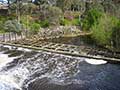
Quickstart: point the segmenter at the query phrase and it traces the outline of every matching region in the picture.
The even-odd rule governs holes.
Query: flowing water
[[[108,63],[105,61],[101,60],[97,60],[85,58],[69,56],[65,55],[57,54],[48,52],[40,51],[39,52],[27,49],[7,46],[2,46],[1,44],[0,49],[0,90],[120,90],[120,65],[118,64],[112,64]]]

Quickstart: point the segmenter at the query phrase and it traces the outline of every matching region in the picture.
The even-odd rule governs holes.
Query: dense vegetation
[[[25,0],[27,1],[21,0],[8,0],[8,14],[3,16],[1,14],[0,19],[0,32],[3,33],[7,31],[20,33],[20,31],[25,29],[30,31],[35,34],[41,29],[39,28],[47,28],[55,26],[61,26],[59,25],[66,26],[80,26],[82,30],[83,31],[92,32],[91,37],[97,44],[108,48],[120,49],[120,5],[120,1],[118,0],[94,0],[91,2],[79,0],[34,0],[34,2],[31,0]]]

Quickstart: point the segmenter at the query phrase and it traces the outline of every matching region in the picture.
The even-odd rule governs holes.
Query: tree
[[[74,3],[75,4],[74,2],[78,0],[57,0],[56,3],[56,5],[64,11],[67,10],[71,9],[72,4]]]
[[[63,17],[63,13],[61,9],[59,8],[58,7],[45,5],[44,7],[43,5],[43,8],[40,13],[40,20],[47,22],[52,25],[59,25],[60,21],[59,23],[61,17],[62,18]]]
[[[20,33],[22,29],[22,25],[21,24],[16,21],[18,20],[9,20],[5,22],[4,26],[4,30],[8,32]]]
[[[82,25],[83,30],[88,31],[90,31],[91,27],[95,24],[98,23],[99,19],[99,17],[100,19],[103,13],[102,11],[101,11],[97,8],[93,8],[87,11],[85,16],[84,17],[84,18],[81,23]]]
[[[102,4],[104,8],[104,11],[113,15],[115,15],[117,8],[113,0],[104,0],[104,2]]]

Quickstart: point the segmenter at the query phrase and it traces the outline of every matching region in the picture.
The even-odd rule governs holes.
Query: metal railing
[[[23,39],[27,37],[28,37],[28,32],[24,31],[26,32],[22,32],[19,34],[11,32],[0,34],[0,42],[9,42],[18,40]]]

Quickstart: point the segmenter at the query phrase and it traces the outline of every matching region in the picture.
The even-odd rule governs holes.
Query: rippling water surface
[[[1,46],[0,51],[0,90],[120,90],[120,78],[119,80],[120,74],[120,65],[118,64],[114,64],[106,63],[108,62],[102,60],[98,61],[93,59],[73,57],[65,55],[58,54],[47,52],[39,51],[39,52],[26,49],[22,48],[18,48],[6,46]]]

